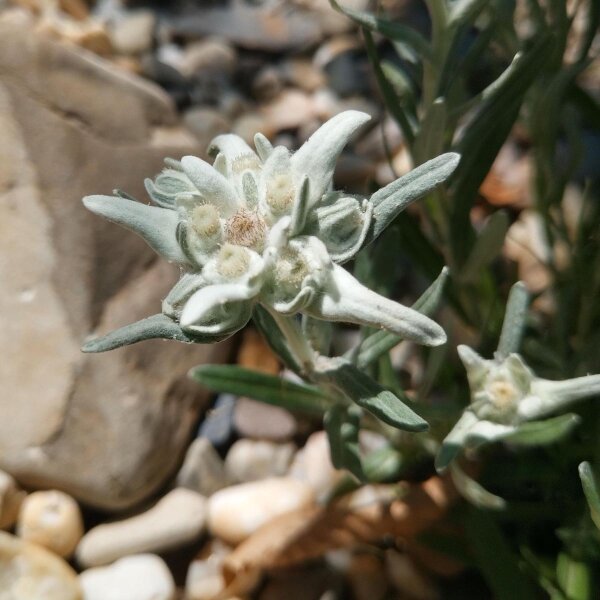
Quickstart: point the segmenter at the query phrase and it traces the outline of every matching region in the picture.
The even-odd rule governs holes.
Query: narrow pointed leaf
[[[416,164],[420,164],[430,158],[438,155],[442,151],[445,139],[445,135],[447,114],[446,98],[440,97],[433,102],[422,120],[420,129],[415,141],[413,152]]]
[[[279,377],[253,371],[232,365],[202,365],[190,370],[190,376],[213,391],[249,397],[270,404],[292,410],[322,417],[332,400],[316,387],[291,382]]]
[[[111,350],[149,339],[170,339],[182,342],[193,343],[213,343],[220,340],[219,336],[194,336],[184,333],[179,325],[170,318],[162,314],[157,314],[111,332],[105,336],[87,341],[82,347],[82,351],[86,353],[97,353]]]
[[[362,369],[369,365],[398,344],[403,341],[402,337],[387,331],[379,331],[367,337],[361,344],[356,360],[357,366]],[[445,266],[440,274],[432,284],[412,306],[411,308],[425,315],[431,315],[438,307],[443,296],[444,287],[449,277],[449,269]]]
[[[314,205],[328,189],[332,179],[337,158],[354,133],[371,118],[368,114],[354,110],[349,110],[338,114],[322,125],[301,147],[291,158],[292,167],[297,179],[296,184],[301,185],[303,176],[307,176],[309,180],[310,205]]]
[[[584,492],[590,511],[591,518],[598,529],[600,529],[600,487],[599,480],[589,462],[582,462],[579,466],[579,472]]]
[[[376,239],[389,224],[410,204],[430,192],[449,178],[457,167],[461,158],[457,153],[445,153],[417,167],[397,180],[376,192],[371,198],[374,209],[371,228],[365,241],[365,245]]]
[[[456,487],[465,499],[478,508],[493,510],[502,510],[506,508],[506,501],[502,498],[488,491],[476,481],[467,475],[455,462],[450,465],[450,473],[453,481]]]
[[[431,55],[431,47],[427,40],[417,31],[400,23],[374,16],[366,12],[360,11],[345,7],[335,0],[330,0],[332,7],[339,12],[346,15],[358,24],[366,28],[371,31],[379,33],[393,40],[402,42],[413,48],[416,54],[429,59]]]
[[[518,352],[520,347],[523,331],[524,330],[529,302],[529,293],[524,283],[519,281],[512,286],[507,303],[505,315],[496,356],[500,360],[506,358],[509,354]]]
[[[467,409],[462,415],[443,441],[435,459],[435,467],[438,472],[442,473],[463,449],[466,445],[466,439],[471,429],[478,421],[477,416]]]
[[[523,424],[517,427],[515,431],[501,438],[503,441],[522,446],[532,446],[547,445],[558,442],[570,434],[573,430],[580,422],[580,416],[570,413],[542,421],[535,421]]]
[[[176,230],[179,219],[176,211],[164,208],[150,206],[118,197],[95,195],[83,198],[83,203],[90,211],[122,226],[141,236],[155,251],[169,261],[179,264],[188,264],[188,260],[185,256],[177,240]]]
[[[420,432],[428,429],[428,423],[423,419],[391,392],[386,390],[375,381],[352,365],[348,363],[343,363],[334,369],[326,371],[323,376],[360,407],[364,408],[383,421],[395,427],[409,431]]]
[[[325,429],[329,440],[331,460],[334,467],[338,469],[346,469],[361,481],[366,481],[361,462],[359,446],[360,416],[360,410],[355,407],[347,409],[339,404],[329,409],[325,415],[324,420]]]
[[[482,274],[482,270],[486,267],[500,254],[509,225],[509,219],[507,213],[503,211],[497,211],[490,217],[477,238],[468,258],[458,274],[460,282],[475,282]]]

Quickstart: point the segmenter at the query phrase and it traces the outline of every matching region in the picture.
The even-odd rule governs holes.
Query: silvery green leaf
[[[468,346],[464,345],[459,345],[457,348],[458,355],[465,368],[471,391],[478,389],[482,384],[485,378],[489,372],[491,367],[492,362],[483,358]]]
[[[417,167],[405,175],[376,192],[371,198],[374,210],[372,225],[365,241],[365,245],[377,238],[382,232],[395,218],[401,212],[414,201],[428,193],[447,180],[456,168],[460,160],[460,155],[453,153],[445,153]]]
[[[313,302],[304,311],[315,317],[336,322],[340,321],[386,329],[406,339],[411,340],[423,345],[436,346],[446,342],[446,334],[438,324],[416,311],[383,297],[364,286],[342,267],[333,264],[329,285],[323,294],[319,294]]]
[[[234,332],[242,328],[249,321],[252,311],[252,304],[249,300],[255,295],[256,291],[253,286],[243,283],[223,283],[204,287],[195,292],[186,303],[181,314],[180,323],[182,328],[193,333],[212,334],[224,333],[226,331]]]
[[[304,384],[295,383],[279,377],[253,371],[233,365],[204,365],[193,368],[190,372],[190,376],[210,389],[215,391],[249,397],[270,404],[320,417],[325,413],[332,400],[318,388]]]
[[[387,331],[377,331],[365,339],[361,344],[356,357],[356,363],[359,368],[364,368],[394,347],[404,339],[402,337]],[[428,315],[432,314],[438,307],[442,298],[444,287],[449,275],[449,271],[448,267],[444,267],[437,278],[414,304],[411,308],[423,314]]]
[[[305,176],[302,180],[294,204],[291,216],[290,229],[290,236],[295,236],[300,234],[304,229],[307,219],[309,211],[310,189],[309,190],[310,185],[308,176]]]
[[[520,417],[530,420],[536,419],[565,408],[578,400],[596,396],[600,398],[600,375],[591,375],[582,377],[560,381],[553,381],[542,379],[534,379],[531,385],[531,395],[523,400],[520,404],[518,410]]]
[[[258,166],[258,157],[248,144],[239,136],[232,134],[222,134],[215,137],[210,143],[208,149],[209,154],[215,156],[219,153],[223,154],[230,165],[237,159],[244,156],[254,157]]]
[[[291,158],[293,170],[297,178],[297,185],[301,184],[301,178],[307,175],[310,181],[310,206],[314,205],[328,189],[331,183],[337,159],[343,148],[347,144],[354,132],[371,118],[368,114],[353,110],[349,110],[338,114],[323,124],[301,147]]]
[[[502,440],[516,432],[516,426],[500,424],[485,420],[479,420],[466,433],[466,446],[474,448],[484,444],[491,443]]]
[[[477,416],[469,410],[465,410],[455,425],[443,441],[435,459],[435,467],[438,472],[443,472],[452,461],[462,450],[466,445],[467,436],[471,429],[479,420]]]
[[[83,353],[96,353],[108,351],[145,340],[161,338],[190,343],[214,343],[222,339],[215,336],[202,336],[190,335],[182,331],[181,327],[173,320],[164,314],[157,314],[137,322],[130,324],[111,332],[104,336],[86,342],[82,348]]]
[[[315,349],[319,354],[327,356],[330,350],[333,327],[331,323],[313,318],[305,314],[302,317],[302,330],[304,335],[310,343],[311,347]]]
[[[254,209],[258,204],[258,196],[259,196],[257,183],[255,177],[250,171],[243,172],[242,181],[242,186],[246,203],[249,208]]]
[[[397,428],[415,432],[420,432],[428,429],[428,424],[393,393],[385,389],[367,375],[348,363],[343,362],[323,371],[318,375],[331,383],[359,406],[370,412],[381,420]]]
[[[529,301],[529,293],[524,283],[519,281],[512,286],[508,299],[501,333],[498,348],[495,354],[496,358],[500,360],[508,356],[509,354],[518,352],[526,320]]]
[[[139,235],[159,254],[171,262],[184,265],[189,263],[177,241],[176,234],[178,219],[177,212],[172,210],[159,207],[154,207],[120,198],[98,195],[84,197],[83,203],[89,210],[113,222],[117,223]]]
[[[534,421],[521,424],[517,426],[513,432],[509,433],[501,438],[505,442],[522,446],[536,446],[553,444],[561,440],[570,434],[580,421],[580,417],[572,413],[562,415],[541,421]]]
[[[317,207],[313,210],[306,228],[306,233],[317,237],[324,242],[331,257],[335,262],[342,263],[352,258],[363,245],[370,226],[372,215],[372,206],[369,202],[364,210],[361,206],[361,202],[356,198],[343,196],[337,198],[333,203]]]
[[[192,156],[183,156],[181,163],[185,173],[200,192],[205,200],[215,205],[221,214],[228,216],[232,215],[238,208],[238,200],[236,191],[232,184],[209,164],[199,158]]]
[[[200,288],[206,285],[204,278],[196,273],[184,273],[165,298],[162,303],[162,313],[172,318],[178,320],[185,304],[194,293]]]
[[[301,311],[314,300],[316,291],[312,286],[305,286],[300,290],[296,296],[289,301],[273,301],[272,304],[273,308],[278,312],[284,315],[289,315],[297,313]]]
[[[336,469],[347,469],[361,481],[366,481],[361,461],[359,446],[360,416],[360,409],[356,407],[347,408],[340,405],[335,405],[326,412],[324,419],[325,430],[329,441],[331,462]]]
[[[584,492],[590,511],[591,518],[598,529],[600,529],[600,486],[598,478],[594,472],[590,463],[586,461],[581,463],[579,466],[579,472]]]
[[[530,391],[532,383],[535,377],[532,371],[518,354],[512,353],[505,359],[503,364],[507,369],[513,384],[526,396]]]
[[[273,150],[273,147],[270,141],[262,133],[258,133],[254,136],[254,140],[256,151],[260,159],[264,162],[266,161]]]
[[[482,270],[493,260],[498,256],[501,251],[509,225],[509,219],[506,211],[497,211],[488,219],[481,231],[464,265],[458,272],[458,277],[461,282],[472,282],[477,280],[481,275]]]
[[[437,156],[443,149],[445,138],[446,123],[447,117],[447,107],[445,98],[441,97],[435,100],[429,107],[421,123],[420,128],[415,140],[413,148],[413,154],[416,164],[420,164],[431,156]]]
[[[470,477],[454,462],[450,466],[450,473],[453,481],[457,489],[465,499],[478,508],[493,510],[502,510],[506,508],[506,501],[502,498],[488,491],[476,481]]]
[[[486,0],[457,0],[450,8],[450,23],[454,26],[467,25],[471,23],[489,2]]]

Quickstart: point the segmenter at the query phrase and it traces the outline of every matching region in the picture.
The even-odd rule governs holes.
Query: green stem
[[[296,322],[293,317],[286,317],[273,310],[268,310],[279,328],[284,335],[291,351],[305,372],[310,374],[314,369],[314,363],[315,353]]]

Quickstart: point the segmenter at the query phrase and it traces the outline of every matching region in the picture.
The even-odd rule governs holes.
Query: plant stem
[[[297,323],[293,317],[284,316],[273,310],[268,310],[285,337],[291,351],[305,372],[310,374],[314,369],[314,363],[315,353],[301,331]]]

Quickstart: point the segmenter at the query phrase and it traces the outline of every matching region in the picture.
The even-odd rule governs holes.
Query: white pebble
[[[172,575],[164,562],[160,557],[150,554],[140,554],[120,559],[110,566],[90,569],[80,574],[79,579],[83,592],[83,600],[174,600],[176,591]]]
[[[246,482],[285,475],[293,458],[295,451],[295,447],[292,443],[280,444],[274,442],[245,439],[240,439],[232,445],[226,457],[225,468],[228,475],[235,482]]]
[[[80,509],[76,501],[70,496],[60,491],[52,490],[35,492],[27,496],[22,504],[17,523],[17,534],[24,540],[36,543],[50,550],[61,557],[68,557],[73,553],[83,534],[83,523]]]
[[[312,505],[314,501],[314,493],[310,486],[305,483],[289,478],[271,478],[265,480],[241,484],[224,489],[216,493],[208,501],[208,522],[209,528],[214,535],[231,544],[238,544],[276,516]]]
[[[195,492],[182,488],[173,490],[147,511],[128,519],[100,525],[92,529],[84,535],[77,549],[76,554],[78,562],[86,567],[106,564],[124,556],[149,552],[160,552],[178,547],[197,540],[204,531],[206,519],[206,499]]]

